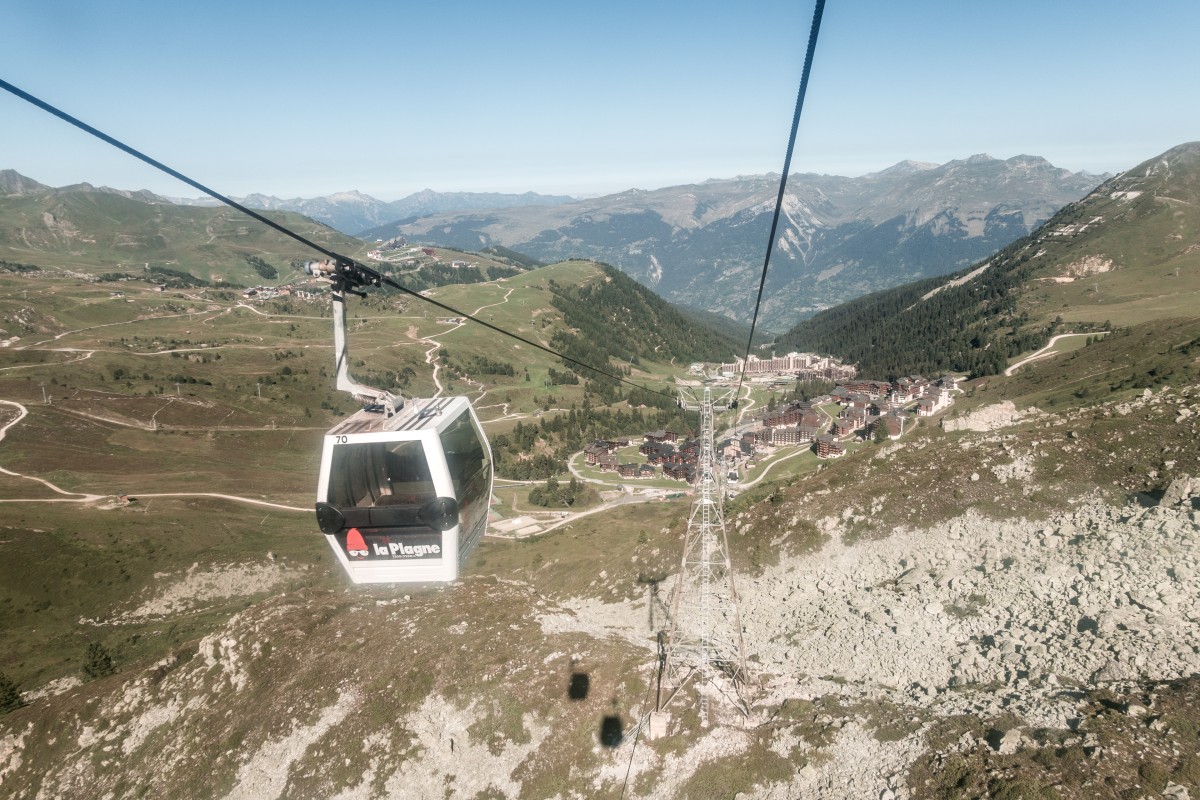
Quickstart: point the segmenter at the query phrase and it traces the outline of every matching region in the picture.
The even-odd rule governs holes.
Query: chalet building
[[[892,387],[889,383],[881,381],[858,379],[839,382],[838,388],[842,389],[848,394],[865,394],[871,399],[881,397],[887,394]]]
[[[833,458],[840,457],[845,454],[845,445],[828,433],[817,438],[814,449],[819,458]]]
[[[589,465],[595,465],[599,463],[600,456],[607,453],[601,448],[597,448],[594,444],[590,444],[584,447],[585,462]]]
[[[684,459],[693,461],[698,460],[701,448],[701,443],[697,440],[690,440],[678,446],[678,452],[682,455]]]
[[[846,405],[848,408],[861,409],[866,409],[872,404],[872,398],[866,394],[862,393],[854,393],[848,399]]]
[[[667,464],[663,466],[663,475],[667,478],[684,481],[690,483],[695,481],[696,469],[694,464]]]
[[[832,426],[831,433],[836,437],[846,437],[867,424],[867,413],[865,408],[846,407],[839,415]]]
[[[914,387],[911,382],[906,379],[899,379],[893,386],[891,391],[888,396],[888,400],[894,405],[902,405],[913,401],[916,396]]]
[[[673,449],[668,453],[663,453],[660,459],[659,463],[664,466],[671,465],[678,465],[688,463],[688,460],[679,452]]]
[[[676,453],[675,448],[670,444],[659,442],[647,442],[639,447],[639,453],[645,456],[648,462],[652,464],[660,464],[672,458]]]
[[[835,421],[831,429],[832,436],[839,438],[843,438],[852,434],[859,427],[853,418],[839,416]]]
[[[756,437],[753,432],[745,432],[742,436],[739,442],[739,447],[742,454],[748,456],[753,456],[755,452]]]
[[[802,442],[807,442],[815,440],[819,433],[821,428],[820,424],[808,425],[803,423],[797,427]]]
[[[810,427],[815,429],[821,426],[823,419],[823,415],[810,409],[803,412],[800,417],[797,424],[803,427]]]
[[[634,478],[639,477],[640,469],[640,464],[632,463],[618,465],[617,470],[616,470],[619,476],[629,478]]]
[[[772,429],[772,444],[777,445],[797,445],[813,441],[815,431],[812,428],[806,429],[796,426],[797,427],[777,428]]]
[[[600,456],[613,453],[617,450],[616,443],[599,440],[597,440],[585,446],[584,451],[586,464],[593,465],[599,463]]]
[[[658,430],[656,431],[646,432],[643,437],[644,442],[655,442],[659,443],[668,442],[674,442],[678,440],[678,434],[665,430]]]
[[[784,427],[797,424],[799,422],[800,412],[790,410],[788,411],[770,413],[762,418],[762,424],[764,428]]]
[[[619,468],[618,457],[614,454],[605,454],[600,456],[598,463],[599,469],[603,471],[615,471]]]
[[[615,453],[619,446],[628,446],[628,439],[624,440],[625,445],[621,445],[619,441],[607,440],[600,440],[598,439],[585,446],[584,450],[586,463],[593,465],[598,464],[600,455]]]
[[[645,479],[654,479],[657,475],[657,469],[653,466],[648,464],[644,464],[639,466],[637,477]]]
[[[927,387],[922,399],[918,402],[917,413],[921,416],[931,416],[950,406],[953,401],[947,388],[935,384]]]

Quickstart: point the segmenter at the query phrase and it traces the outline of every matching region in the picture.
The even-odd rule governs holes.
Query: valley
[[[465,395],[474,402],[495,449],[498,473],[489,533],[453,585],[350,587],[318,531],[311,512],[322,433],[355,407],[333,391],[329,299],[277,250],[261,257],[281,271],[266,283],[231,243],[233,273],[184,276],[135,270],[113,279],[108,252],[46,240],[46,254],[12,241],[0,253],[0,630],[0,674],[20,699],[0,714],[0,795],[7,797],[744,797],[748,798],[1185,797],[1200,790],[1200,638],[1200,326],[1190,302],[1197,271],[1187,148],[1165,155],[1173,181],[1147,189],[1158,170],[1132,169],[989,260],[850,304],[859,329],[931,308],[968,310],[895,329],[936,361],[938,335],[968,331],[995,368],[958,382],[953,404],[915,418],[899,439],[856,441],[843,458],[823,459],[786,447],[747,472],[725,508],[749,663],[751,715],[703,729],[694,695],[675,706],[666,734],[648,740],[639,725],[653,706],[656,663],[690,505],[684,482],[623,480],[587,469],[580,453],[592,439],[695,427],[695,421],[652,393],[683,381],[692,362],[730,363],[742,344],[678,314],[613,268],[581,259],[526,269],[481,255],[440,250],[423,263],[429,296],[535,341],[597,359],[645,388],[616,385],[403,295],[377,292],[349,306],[352,370],[361,381],[399,387],[410,396]],[[530,502],[547,473],[596,485],[597,499],[559,510]],[[719,428],[747,427],[774,397],[757,385]],[[478,280],[443,283],[433,262],[479,262]],[[854,361],[851,317],[837,346],[811,348]],[[794,335],[830,335],[820,314]],[[890,378],[885,369],[860,368],[859,378]]]

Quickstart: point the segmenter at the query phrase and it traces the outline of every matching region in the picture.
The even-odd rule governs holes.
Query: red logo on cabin
[[[360,531],[356,528],[352,528],[347,532],[346,541],[346,547],[349,557],[354,558],[366,558],[368,554],[367,545]]]

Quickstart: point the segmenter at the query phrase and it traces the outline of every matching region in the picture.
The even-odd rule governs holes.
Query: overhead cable
[[[785,191],[801,115],[825,4],[825,0],[817,0],[816,4],[799,88],[775,207],[763,265],[759,282],[753,317],[735,397],[739,397],[746,370],[761,305],[767,275],[785,195]]]

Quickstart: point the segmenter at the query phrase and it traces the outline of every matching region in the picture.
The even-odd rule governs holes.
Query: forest
[[[798,324],[776,341],[776,351],[791,349],[828,354],[857,365],[860,375],[889,380],[911,374],[935,375],[949,371],[965,373],[973,378],[1002,372],[1011,357],[1043,346],[1062,324],[1057,319],[1047,324],[1034,323],[1020,310],[1017,300],[1033,269],[1031,240],[1026,236],[993,255],[983,273],[958,286],[947,286],[952,279],[961,278],[983,265],[975,265],[952,275],[933,278],[870,294],[822,312]],[[924,299],[930,292],[942,286],[947,287]]]

